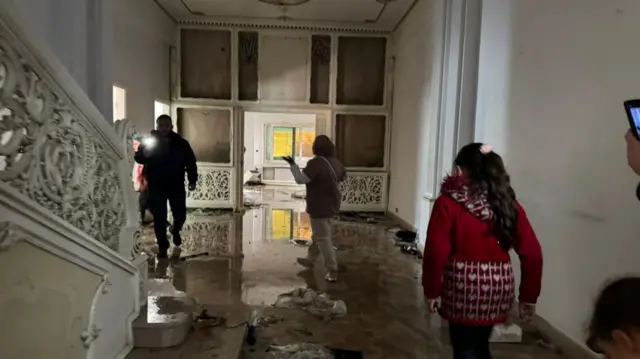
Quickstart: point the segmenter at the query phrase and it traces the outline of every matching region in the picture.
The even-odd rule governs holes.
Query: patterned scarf
[[[483,221],[488,221],[492,219],[494,214],[487,199],[487,192],[474,192],[468,184],[468,180],[460,173],[456,173],[446,176],[441,185],[441,195],[447,195],[461,205],[474,216]]]

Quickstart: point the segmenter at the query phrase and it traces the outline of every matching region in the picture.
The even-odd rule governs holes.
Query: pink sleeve
[[[132,175],[132,179],[134,187],[135,190],[138,191],[140,187],[140,182],[142,171],[142,165],[135,163],[133,168]]]

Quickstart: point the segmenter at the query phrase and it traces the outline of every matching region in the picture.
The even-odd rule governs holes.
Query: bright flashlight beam
[[[143,139],[143,143],[145,147],[150,148],[154,147],[156,143],[156,139],[151,137],[150,137]]]

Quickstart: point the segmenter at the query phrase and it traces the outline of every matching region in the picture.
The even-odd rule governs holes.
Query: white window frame
[[[293,128],[297,130],[318,132],[314,124],[300,124],[296,125],[290,124],[267,124],[265,130],[266,137],[265,140],[265,164],[278,165],[282,165],[287,166],[285,161],[278,159],[274,159],[273,154],[273,129],[279,127],[284,127]],[[314,157],[296,157],[295,159],[298,164],[303,168],[309,160]]]

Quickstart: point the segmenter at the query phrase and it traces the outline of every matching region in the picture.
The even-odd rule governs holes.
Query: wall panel
[[[346,167],[371,168],[383,168],[385,163],[386,135],[386,117],[382,115],[350,114],[336,114],[335,135],[335,141],[338,152],[338,157]]]
[[[261,100],[275,102],[308,102],[309,92],[309,75],[310,41],[309,37],[277,36],[266,35],[261,38],[259,63],[260,69],[260,78]]]
[[[231,164],[231,111],[226,109],[202,108],[179,108],[177,121],[178,125],[178,131],[182,137],[189,141],[198,161],[211,163],[226,164]]]
[[[188,98],[199,98],[210,99],[231,100],[231,32],[222,30],[182,29],[181,34],[181,96]]]
[[[337,96],[336,103],[343,105],[365,105],[382,106],[384,102],[386,69],[386,48],[387,42],[386,38],[374,37],[344,37],[340,36],[338,42]]]
[[[229,202],[228,198],[234,198],[237,193],[208,195],[208,189],[226,182],[230,176],[243,179],[243,171],[258,168],[264,179],[286,183],[291,180],[286,164],[273,161],[266,166],[259,165],[267,152],[264,128],[258,131],[252,126],[245,126],[245,133],[235,133],[231,128],[232,143],[240,144],[242,161],[235,162],[217,155],[214,147],[221,144],[220,136],[226,136],[227,132],[214,129],[204,114],[212,108],[234,108],[243,119],[246,112],[302,114],[311,113],[318,115],[315,133],[331,135],[338,148],[338,154],[350,173],[359,173],[354,181],[349,182],[346,208],[357,210],[385,210],[389,159],[390,120],[389,91],[387,85],[392,82],[388,72],[388,36],[371,34],[317,33],[310,31],[184,26],[182,39],[184,43],[186,30],[201,42],[196,46],[207,47],[214,52],[230,46],[230,55],[215,71],[223,71],[217,77],[229,80],[230,86],[226,86],[226,80],[213,80],[214,66],[210,60],[192,60],[197,50],[192,45],[182,46],[182,60],[176,68],[182,88],[174,103],[174,113],[178,119],[178,131],[191,141],[200,161],[207,164],[207,171],[201,174],[208,182],[191,196],[190,203],[204,206]],[[223,34],[231,34],[231,42],[222,42]],[[375,188],[370,197],[365,196],[365,188]],[[218,32],[219,40],[212,40],[209,32]],[[229,87],[230,98],[218,94]],[[211,48],[211,43],[217,44],[217,50]],[[193,65],[200,70],[186,68]]]

